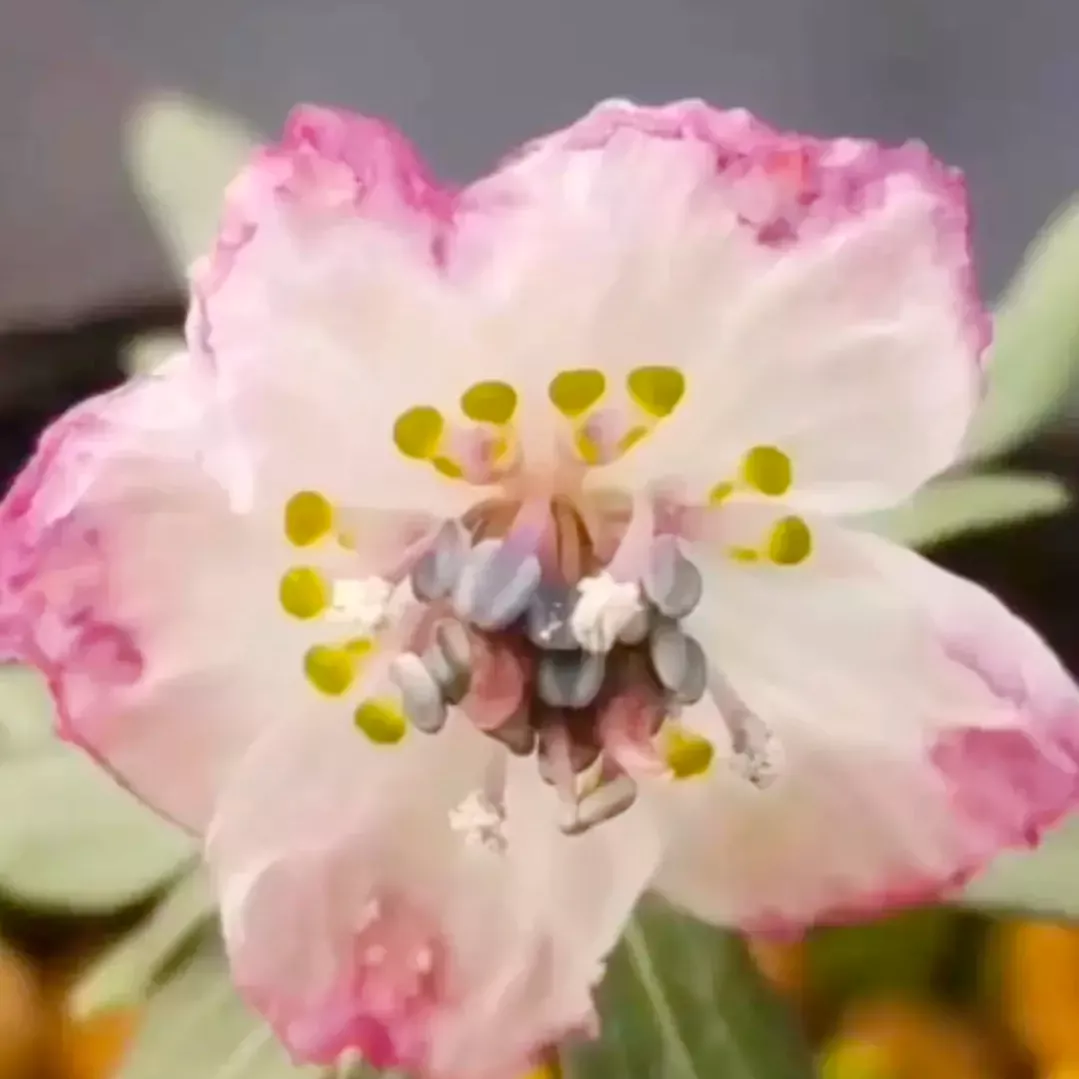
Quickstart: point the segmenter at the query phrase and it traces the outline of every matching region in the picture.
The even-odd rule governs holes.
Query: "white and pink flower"
[[[612,101],[568,129],[531,143],[482,181],[455,192],[435,185],[406,141],[382,123],[326,109],[302,108],[233,185],[217,249],[194,270],[187,353],[113,394],[84,404],[55,423],[0,510],[0,641],[49,676],[64,737],[84,747],[144,801],[204,839],[235,980],[299,1060],[331,1061],[347,1050],[440,1079],[495,1079],[525,1068],[551,1042],[593,1028],[592,989],[640,894],[650,887],[705,920],[753,930],[787,930],[937,897],[1004,847],[1030,844],[1079,799],[1079,692],[1036,635],[985,592],[837,519],[897,504],[954,460],[980,393],[989,325],[973,288],[963,183],[922,149],[779,134],[751,117],[690,102],[652,109]]]

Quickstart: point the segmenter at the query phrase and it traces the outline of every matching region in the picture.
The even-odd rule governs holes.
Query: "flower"
[[[218,245],[194,270],[186,355],[57,421],[0,509],[0,641],[49,676],[63,736],[82,746],[149,805],[203,838],[235,981],[299,1060],[327,1062],[346,1052],[439,1078],[491,1079],[525,1069],[554,1041],[594,1029],[592,989],[640,893],[652,887],[700,918],[753,930],[787,930],[934,897],[1006,846],[1031,843],[1076,801],[1079,707],[1076,688],[1036,635],[985,592],[840,520],[900,502],[954,460],[979,394],[988,323],[973,291],[962,181],[921,149],[779,134],[748,115],[689,102],[653,109],[610,101],[571,127],[530,144],[485,179],[456,192],[435,186],[404,139],[381,122],[304,107],[231,187]]]

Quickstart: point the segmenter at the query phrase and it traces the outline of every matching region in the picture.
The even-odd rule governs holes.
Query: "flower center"
[[[682,713],[709,695],[729,729],[731,762],[736,772],[759,787],[772,781],[780,754],[773,735],[714,667],[683,623],[702,599],[702,574],[682,550],[684,507],[656,498],[586,490],[580,475],[629,452],[676,411],[685,393],[685,379],[675,368],[647,367],[629,372],[622,404],[608,404],[605,375],[593,369],[563,370],[549,383],[549,402],[569,425],[565,446],[574,453],[568,472],[540,478],[527,476],[514,422],[519,395],[505,382],[477,382],[460,397],[461,423],[453,424],[431,406],[416,406],[397,417],[392,436],[399,452],[453,480],[477,485],[479,500],[459,519],[447,520],[397,549],[374,577],[327,582],[313,567],[293,567],[281,581],[280,603],[296,619],[325,618],[348,625],[353,633],[337,644],[314,646],[305,657],[306,678],[319,693],[339,697],[362,675],[365,689],[377,689],[354,710],[355,725],[374,743],[393,746],[410,730],[435,735],[455,709],[512,755],[535,757],[540,776],[559,794],[562,830],[576,835],[629,809],[646,777],[686,780],[709,772],[717,752],[711,741],[682,721]],[[792,486],[792,462],[777,447],[756,445],[745,454],[737,479],[717,483],[701,500],[712,513],[739,490],[778,499]],[[487,849],[501,849],[503,767],[453,813],[453,825]],[[726,546],[732,560],[795,567],[807,558],[813,544],[801,517],[781,517],[762,546]],[[286,535],[295,546],[311,546],[334,532],[334,509],[321,494],[301,491],[286,505]]]

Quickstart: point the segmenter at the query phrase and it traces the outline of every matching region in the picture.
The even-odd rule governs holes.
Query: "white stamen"
[[[504,812],[492,802],[490,798],[480,791],[473,791],[456,807],[450,813],[450,825],[453,830],[463,834],[468,845],[479,847],[499,854],[505,851],[507,842],[503,829],[505,818]]]
[[[607,572],[582,580],[578,586],[579,598],[570,617],[570,625],[576,639],[586,651],[605,654],[613,647],[620,635],[642,612],[644,608],[638,583],[631,581],[619,582]]]
[[[783,748],[779,740],[771,729],[754,719],[753,723],[748,725],[746,730],[738,740],[730,763],[737,774],[758,788],[766,788],[775,782],[783,772],[784,766]]]
[[[361,634],[366,635],[378,632],[385,626],[394,589],[393,583],[379,577],[370,577],[363,579],[346,579],[335,581],[333,587],[332,602],[328,616],[332,621],[348,623],[355,626]]]

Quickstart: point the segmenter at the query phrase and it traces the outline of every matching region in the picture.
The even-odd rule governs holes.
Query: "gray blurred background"
[[[0,0],[0,329],[158,299],[174,290],[167,265],[128,185],[120,158],[122,122],[144,93],[167,88],[181,90],[235,111],[263,131],[274,131],[293,102],[313,99],[386,115],[407,131],[445,176],[466,179],[520,139],[571,120],[599,98],[618,94],[655,102],[690,95],[749,107],[779,125],[827,134],[867,134],[891,141],[917,135],[970,174],[985,287],[992,293],[1002,288],[1026,244],[1053,209],[1079,186],[1079,3],[1070,0],[592,0]]]

